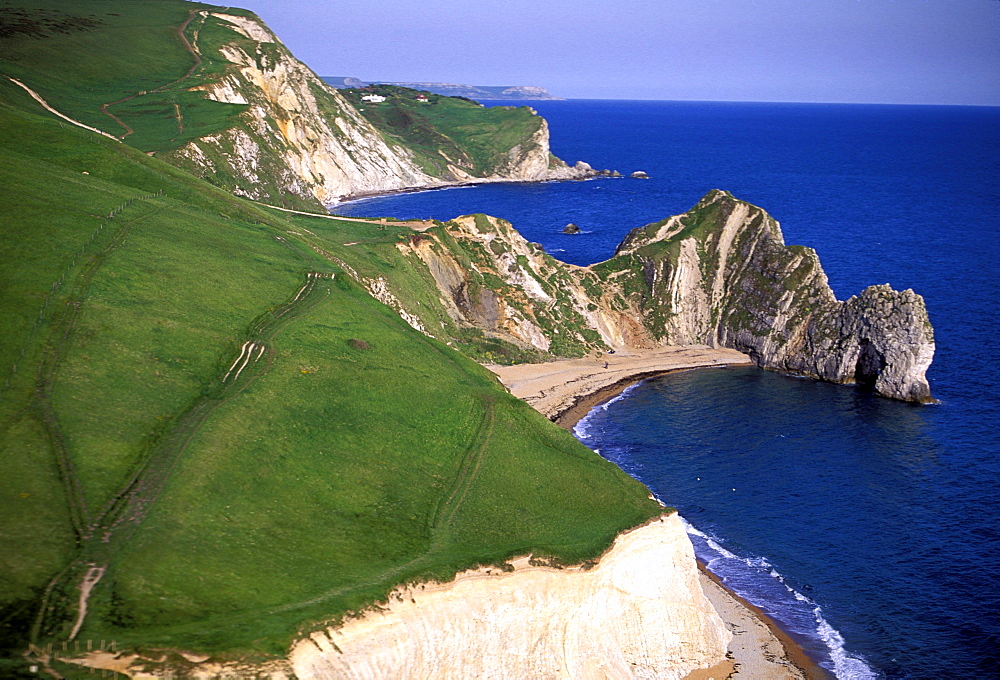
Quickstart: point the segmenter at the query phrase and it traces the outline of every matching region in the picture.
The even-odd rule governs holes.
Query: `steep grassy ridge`
[[[340,90],[340,94],[359,109],[370,122],[391,140],[399,142],[415,152],[422,168],[431,175],[443,176],[453,172],[448,166],[457,167],[473,176],[487,176],[507,172],[519,156],[526,154],[531,148],[518,148],[513,157],[497,153],[497,149],[512,149],[519,146],[538,146],[531,138],[541,130],[545,122],[527,107],[506,107],[484,108],[473,101],[394,86],[380,85],[368,88]],[[373,94],[385,97],[387,101],[372,103],[361,99]]]
[[[28,644],[80,640],[116,640],[119,646],[167,646],[221,655],[280,654],[298,632],[375,602],[401,581],[449,576],[459,569],[533,551],[573,562],[595,557],[622,531],[660,512],[644,488],[504,391],[492,375],[454,350],[410,328],[393,310],[372,299],[339,264],[348,258],[374,272],[397,264],[379,256],[378,242],[393,243],[410,230],[281,214],[234,197],[128,146],[58,121],[12,83],[0,82],[0,182],[4,187],[0,300],[0,441],[5,469],[0,481],[1,620],[9,675],[24,667],[18,656]],[[78,589],[87,574],[101,574],[80,617]],[[364,237],[371,245],[343,246]]]
[[[193,139],[236,125],[245,107],[208,100],[203,94],[189,89],[216,80],[229,63],[218,58],[219,23],[197,13],[213,7],[197,3],[156,0],[75,0],[71,3],[34,0],[0,2],[0,25],[38,24],[36,30],[17,30],[0,42],[0,72],[21,80],[41,94],[54,108],[89,125],[105,131],[146,152],[177,148]],[[197,57],[187,49],[193,42],[201,47]],[[45,17],[59,25],[54,29],[39,21]]]
[[[396,87],[392,105],[366,108],[366,119],[347,98],[323,83],[306,65],[300,63],[255,15],[244,10],[175,0],[81,0],[69,3],[46,0],[0,0],[0,75],[18,79],[63,114],[116,136],[135,148],[160,157],[236,194],[291,207],[315,209],[349,195],[483,179],[540,180],[554,172],[564,179],[587,174],[585,169],[570,169],[549,154],[546,123],[528,109],[484,109],[468,101],[435,96],[434,104],[415,104],[413,92]]]

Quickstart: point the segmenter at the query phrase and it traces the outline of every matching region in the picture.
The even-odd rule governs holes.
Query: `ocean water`
[[[623,172],[646,171],[651,179],[599,179],[581,182],[479,186],[367,199],[334,206],[339,214],[440,218],[481,211],[509,219],[526,236],[562,260],[583,265],[609,258],[628,229],[689,209],[709,189],[720,188],[766,209],[781,222],[787,243],[815,247],[838,297],[845,298],[879,282],[923,294],[936,332],[937,354],[928,375],[938,406],[911,406],[838,386],[750,369],[700,370],[649,380],[591,412],[576,428],[577,437],[642,481],[686,519],[697,554],[733,589],[768,612],[822,665],[842,678],[1000,678],[1000,372],[992,352],[1000,333],[1000,108],[673,102],[572,101],[530,103],[550,121],[553,151],[561,157]],[[582,226],[580,235],[560,234],[568,221]]]

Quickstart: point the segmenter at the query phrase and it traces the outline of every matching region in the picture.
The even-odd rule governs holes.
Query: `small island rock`
[[[561,232],[564,234],[577,234],[581,231],[579,226],[574,223],[568,223]]]
[[[630,177],[640,179],[650,179],[647,173],[643,171],[636,171],[631,173]]]

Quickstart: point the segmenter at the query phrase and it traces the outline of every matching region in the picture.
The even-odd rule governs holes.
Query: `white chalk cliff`
[[[262,21],[252,16],[202,11],[206,22],[214,22],[232,31],[233,39],[221,45],[214,57],[230,64],[218,80],[193,88],[204,91],[209,98],[219,102],[246,106],[237,125],[194,141],[161,156],[240,195],[259,200],[280,201],[287,193],[304,200],[330,204],[347,196],[470,182],[527,181],[584,177],[595,173],[584,163],[570,168],[549,153],[549,131],[541,117],[534,133],[509,148],[498,148],[493,171],[481,175],[455,160],[444,173],[433,173],[420,163],[413,151],[376,128],[346,97],[322,81],[311,69],[296,59]]]
[[[334,629],[316,633],[293,647],[289,660],[297,677],[318,679],[457,678],[651,678],[678,679],[699,668],[708,668],[724,660],[731,635],[702,591],[691,545],[676,513],[619,536],[612,548],[590,569],[522,566],[514,571],[481,570],[460,575],[455,582],[433,587],[412,587],[399,594],[386,610],[372,613]]]
[[[708,193],[689,213],[633,230],[617,249],[617,258],[631,258],[641,269],[648,292],[645,304],[647,329],[673,344],[701,343],[732,348],[748,354],[759,366],[840,383],[858,383],[885,397],[920,403],[933,402],[926,376],[935,348],[933,332],[923,298],[912,290],[896,291],[886,284],[872,286],[843,302],[836,299],[814,249],[798,246],[786,246],[778,222],[760,208],[734,198],[730,193],[716,190]]]
[[[458,218],[446,224],[446,231],[432,230],[397,246],[417,267],[426,268],[437,289],[443,308],[458,326],[476,326],[492,339],[504,340],[518,347],[559,356],[579,356],[595,350],[701,345],[731,348],[750,356],[754,363],[765,368],[837,382],[859,384],[883,396],[918,403],[933,402],[926,374],[935,350],[933,331],[923,299],[911,290],[896,291],[887,285],[871,286],[845,302],[836,299],[814,249],[785,245],[779,224],[763,210],[715,189],[688,212],[635,229],[626,236],[613,258],[584,268],[556,261],[537,245],[528,243],[505,221],[484,216]],[[455,335],[454,342],[468,342]]]

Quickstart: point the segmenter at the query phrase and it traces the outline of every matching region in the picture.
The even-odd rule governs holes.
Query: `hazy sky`
[[[1000,104],[1000,0],[502,0],[235,0],[234,5],[257,11],[297,56],[321,75],[351,76],[366,80],[450,82],[483,85],[539,85],[562,97],[581,98]]]

